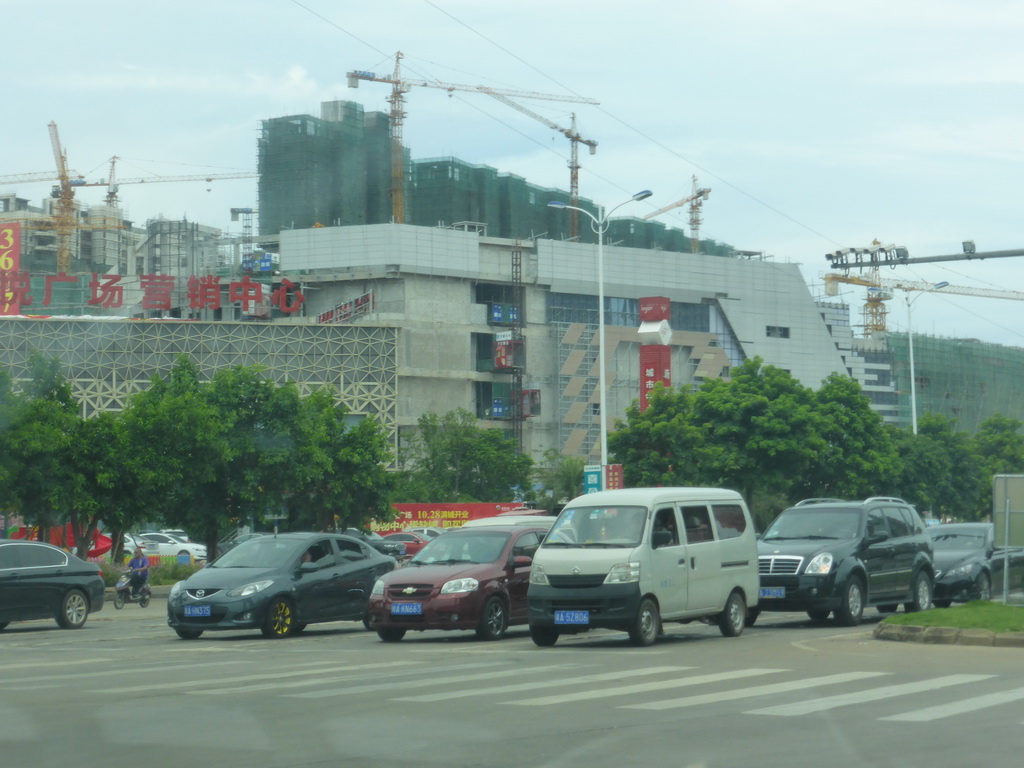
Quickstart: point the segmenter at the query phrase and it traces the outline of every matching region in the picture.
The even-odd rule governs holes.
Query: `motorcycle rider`
[[[149,563],[148,558],[145,556],[141,547],[137,546],[134,552],[134,556],[128,563],[129,578],[131,589],[132,600],[138,597],[139,591],[148,579]]]

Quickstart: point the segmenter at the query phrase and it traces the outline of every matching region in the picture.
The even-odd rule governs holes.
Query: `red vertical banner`
[[[605,466],[606,490],[620,489],[624,487],[624,476],[622,464],[610,464]]]
[[[20,269],[20,224],[16,222],[0,223],[0,315],[19,315],[21,311],[19,293],[15,291]]]
[[[640,345],[640,381],[641,385],[640,400],[641,411],[646,410],[648,403],[648,396],[657,382],[662,382],[666,388],[671,386],[671,347],[666,345]]]

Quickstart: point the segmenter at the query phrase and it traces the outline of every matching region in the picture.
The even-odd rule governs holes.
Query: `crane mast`
[[[711,192],[711,188],[697,188],[697,176],[692,176],[692,194],[644,216],[644,220],[652,219],[666,212],[690,203],[690,211],[689,220],[691,231],[691,253],[699,253],[699,228],[701,223],[700,212],[703,201],[707,200]]]
[[[50,121],[49,128],[51,143],[57,168],[59,186],[55,187],[53,194],[56,199],[54,228],[57,236],[57,251],[56,270],[58,274],[71,272],[72,251],[71,240],[75,224],[74,219],[74,192],[67,168],[66,153],[61,145],[56,122]]]
[[[378,76],[373,72],[358,70],[347,72],[349,88],[357,88],[360,81],[378,82],[392,84],[392,89],[388,101],[390,105],[391,179],[392,219],[397,223],[405,223],[404,172],[404,146],[402,136],[404,121],[407,114],[405,110],[405,95],[413,86],[435,88],[451,92],[460,91],[481,93],[504,100],[500,97],[522,98],[597,105],[599,101],[580,97],[539,93],[528,91],[489,88],[485,86],[456,84],[439,81],[411,80],[402,78],[400,62],[404,56],[400,50],[395,56],[395,66],[391,77]],[[526,110],[513,104],[522,111]]]

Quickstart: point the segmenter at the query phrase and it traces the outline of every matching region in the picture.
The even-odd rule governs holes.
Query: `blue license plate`
[[[187,617],[207,617],[211,616],[211,605],[186,605],[184,608],[184,615]]]
[[[413,602],[403,602],[401,603],[393,603],[391,606],[391,615],[422,615],[423,611],[423,607],[421,603]]]
[[[560,610],[554,612],[554,620],[555,624],[568,625],[589,625],[590,611],[564,611]]]
[[[767,599],[778,598],[785,598],[785,587],[761,587],[759,591],[759,597]]]

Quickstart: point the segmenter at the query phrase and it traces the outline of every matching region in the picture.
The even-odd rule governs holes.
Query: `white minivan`
[[[596,627],[627,631],[634,645],[650,646],[660,634],[662,622],[715,621],[724,636],[738,637],[746,624],[748,608],[756,608],[759,590],[757,545],[754,525],[741,495],[735,491],[711,488],[672,487],[611,490],[583,495],[566,505],[533,558],[528,598],[528,619],[532,639],[538,646],[552,646],[561,634],[576,634]]]

